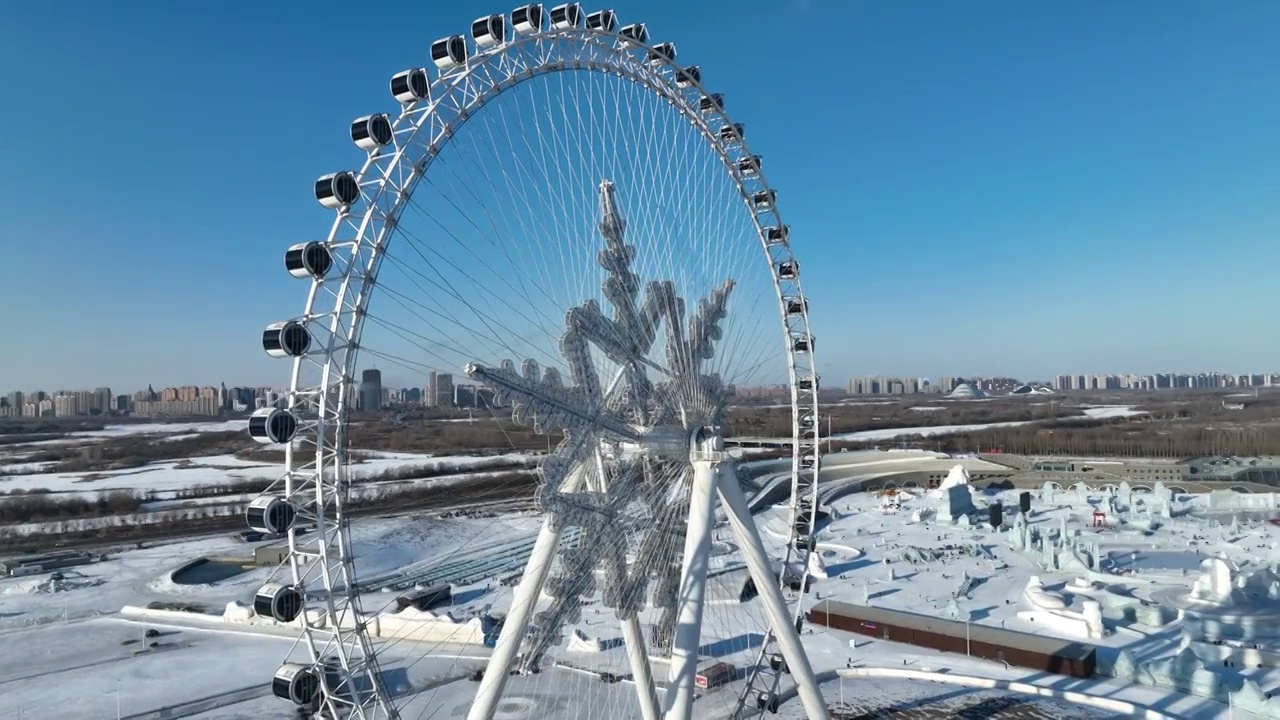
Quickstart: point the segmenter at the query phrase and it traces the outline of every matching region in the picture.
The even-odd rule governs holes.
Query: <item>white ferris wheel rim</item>
[[[324,244],[331,252],[350,252],[341,276],[312,280],[303,315],[295,321],[307,327],[328,322],[328,344],[293,358],[287,409],[313,404],[314,420],[299,418],[294,439],[314,444],[314,459],[300,462],[293,442],[285,443],[284,497],[313,490],[318,551],[314,561],[300,555],[294,529],[289,528],[290,566],[295,584],[303,585],[308,568],[319,568],[330,618],[362,607],[353,569],[349,516],[343,511],[349,474],[347,426],[367,303],[377,286],[377,269],[415,189],[454,134],[494,97],[530,79],[555,72],[592,72],[622,76],[661,97],[692,124],[716,153],[746,206],[772,277],[787,361],[792,420],[790,505],[793,516],[804,518],[811,533],[817,509],[816,475],[819,462],[817,376],[805,297],[798,276],[783,279],[777,269],[782,262],[797,267],[776,201],[762,211],[752,201],[761,192],[775,198],[760,164],[741,135],[727,140],[719,132],[735,126],[717,96],[652,44],[623,36],[619,30],[581,27],[555,28],[542,21],[541,26],[485,48],[471,42],[462,63],[437,73],[424,98],[405,103],[392,123],[393,142],[372,148],[360,170],[351,174],[361,189],[356,203],[341,206]],[[336,623],[322,632],[303,622],[303,635],[314,663],[322,662],[323,646],[333,646],[349,682],[358,672],[369,676],[376,696],[359,703],[358,717],[373,704],[389,718],[398,715],[377,680],[377,657],[367,632],[359,622],[347,629]],[[573,47],[576,61],[552,60],[547,45]],[[317,308],[321,287],[338,285],[329,312]],[[311,364],[320,366],[319,385],[307,384],[303,372]],[[800,531],[792,521],[786,553],[791,560]],[[737,171],[742,160],[756,158],[752,175]],[[343,229],[355,229],[355,240],[341,240]],[[769,229],[781,229],[780,242],[768,239]],[[788,311],[788,302],[799,301],[799,312]],[[803,483],[806,462],[813,479]],[[698,103],[715,97],[710,107]]]

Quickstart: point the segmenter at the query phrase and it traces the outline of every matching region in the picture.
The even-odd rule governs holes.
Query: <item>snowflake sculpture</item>
[[[666,646],[674,623],[691,467],[691,433],[700,428],[721,425],[728,395],[719,375],[702,371],[705,362],[713,357],[734,282],[728,279],[698,303],[698,311],[684,324],[685,304],[670,280],[649,282],[640,302],[640,280],[632,270],[636,247],[624,243],[626,223],[618,209],[613,182],[603,181],[599,188],[601,217],[598,228],[605,242],[597,261],[608,274],[601,288],[613,314],[609,317],[594,299],[568,311],[560,348],[571,377],[567,387],[557,371],[525,360],[519,373],[511,359],[494,368],[472,363],[466,369],[467,376],[494,389],[496,403],[512,405],[514,420],[541,433],[564,432],[565,439],[541,465],[540,507],[555,527],[577,526],[581,531],[576,547],[561,550],[559,571],[544,588],[554,601],[536,617],[536,628],[522,657],[522,669],[532,670],[545,652],[563,639],[563,626],[580,620],[580,600],[595,592],[595,568],[603,568],[602,602],[625,621],[644,608],[651,581],[657,581],[650,604],[664,611],[655,640]],[[592,347],[619,368],[606,385],[593,361]],[[665,364],[658,364],[649,358],[661,328],[665,328]]]

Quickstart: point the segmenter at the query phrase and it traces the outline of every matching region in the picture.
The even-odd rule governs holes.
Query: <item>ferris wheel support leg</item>
[[[828,710],[812,668],[802,646],[799,635],[783,598],[778,581],[771,569],[768,557],[740,486],[731,471],[718,473],[719,496],[727,512],[728,519],[737,536],[752,579],[768,614],[773,631],[784,659],[794,680],[798,694],[809,720],[828,720]]]
[[[634,614],[631,618],[622,622],[623,637],[639,699],[643,720],[661,720],[662,715],[653,674],[644,639],[643,629],[638,616]]]
[[[467,720],[491,720],[503,693],[511,669],[518,655],[528,630],[530,621],[555,558],[563,530],[554,528],[549,517],[545,518],[520,581],[516,586],[511,605],[467,716]],[[565,480],[562,492],[576,492],[582,481],[583,472],[576,471]]]
[[[693,703],[699,653],[707,573],[710,556],[718,469],[722,464],[714,461],[694,460],[692,488],[682,566],[682,577],[678,602],[677,620],[673,638],[670,669],[670,685],[665,698],[667,705],[667,720],[691,720],[693,716]]]

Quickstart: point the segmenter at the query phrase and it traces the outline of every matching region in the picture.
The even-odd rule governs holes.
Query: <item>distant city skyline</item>
[[[747,129],[752,151],[765,157],[804,275],[820,375],[836,385],[863,375],[1004,375],[1047,380],[1060,373],[1256,368],[1280,356],[1280,341],[1261,296],[1280,260],[1280,166],[1277,28],[1279,3],[1121,3],[934,3],[926,11],[901,3],[748,3],[621,0],[614,5],[622,22],[645,22],[653,39],[674,42]],[[428,39],[466,31],[485,5],[388,1],[379,13],[305,14],[288,3],[255,7],[253,23],[236,6],[139,0],[129,4],[83,3],[72,14],[53,4],[21,3],[5,9],[0,76],[13,111],[0,118],[5,137],[29,137],[34,116],[45,142],[9,142],[0,192],[14,208],[3,231],[8,298],[0,385],[42,387],[178,385],[203,376],[278,387],[289,377],[285,365],[265,357],[256,340],[264,325],[300,314],[307,288],[280,266],[287,245],[323,238],[333,219],[310,195],[315,178],[361,161],[345,134],[352,118],[396,109],[386,89],[391,73],[427,62]],[[75,78],[77,104],[121,110],[96,117],[46,111],[68,101],[58,77]],[[374,38],[338,61],[316,64],[355,38]],[[842,28],[837,42],[814,37],[814,25]],[[216,94],[173,92],[194,82]],[[406,380],[384,367],[388,385]]]
[[[277,405],[287,397],[287,388],[272,386],[229,386],[224,382],[213,384],[149,387],[124,393],[101,384],[90,389],[61,387],[55,390],[38,389],[0,391],[0,418],[31,418],[123,415],[152,416],[219,416],[230,413],[239,414]],[[379,370],[369,369],[361,373],[360,381],[350,387],[352,407],[359,410],[377,410],[390,403],[414,403],[432,407],[486,408],[493,406],[494,392],[473,383],[455,383],[449,374],[433,373],[425,387],[391,387],[382,385]]]
[[[1034,377],[988,373],[917,375],[898,373],[871,374],[850,376],[839,382],[831,378],[824,378],[823,391],[842,391],[852,394],[909,394],[921,391],[923,386],[919,384],[893,392],[855,389],[855,384],[864,381],[927,381],[933,385],[952,387],[962,381],[1016,380],[1025,383],[1037,383],[1060,391],[1258,387],[1280,387],[1280,371],[1254,371],[1239,372],[1216,371],[1135,373],[1131,372],[1059,373],[1046,377]],[[82,386],[64,383],[20,389],[12,385],[0,385],[0,405],[17,393],[24,395],[39,391],[53,398],[60,393],[90,393],[108,390],[113,398],[122,395],[137,396],[151,389],[159,396],[174,390],[174,399],[186,399],[191,390],[259,390],[287,391],[288,383],[232,383],[212,382],[170,384],[150,383],[140,388],[124,389],[129,386],[90,383]],[[370,367],[361,371],[361,377],[352,384],[359,391],[360,387],[370,384],[380,390],[420,390],[424,397],[451,395],[457,387],[468,387],[478,385],[448,373],[438,373],[442,390],[432,391],[436,378],[427,375],[418,382],[390,380],[379,368]],[[775,387],[774,384],[748,387]]]

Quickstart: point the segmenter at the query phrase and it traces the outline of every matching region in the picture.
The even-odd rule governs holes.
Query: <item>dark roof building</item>
[[[1022,667],[1081,678],[1092,677],[1095,671],[1096,648],[1090,645],[1061,639],[886,609],[822,600],[812,607],[807,616],[810,623],[891,641],[948,652],[954,652]]]

